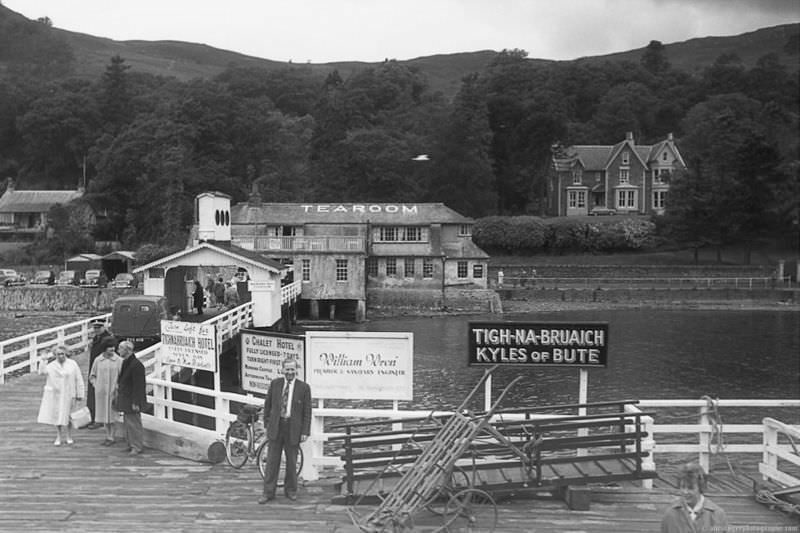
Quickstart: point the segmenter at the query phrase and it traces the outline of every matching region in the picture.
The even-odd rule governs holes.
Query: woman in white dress
[[[103,352],[95,360],[89,374],[89,380],[94,387],[95,399],[95,422],[104,424],[106,435],[102,445],[109,446],[115,444],[115,435],[114,424],[117,420],[117,411],[112,404],[115,400],[117,395],[117,382],[123,359],[115,352],[116,346],[116,339],[108,338],[102,341]]]
[[[70,429],[70,415],[76,403],[83,399],[84,383],[78,363],[67,357],[68,350],[66,346],[60,345],[54,351],[56,357],[52,362],[47,363],[48,356],[42,356],[39,361],[38,373],[47,376],[37,421],[44,424],[56,425],[57,435],[54,444],[59,447],[62,443],[62,434],[66,437],[65,444],[73,444]]]

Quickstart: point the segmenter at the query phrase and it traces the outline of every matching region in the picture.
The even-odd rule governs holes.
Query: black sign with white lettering
[[[490,365],[545,366],[604,367],[607,363],[608,331],[608,323],[561,323],[470,322],[469,327],[469,347],[468,366]]]

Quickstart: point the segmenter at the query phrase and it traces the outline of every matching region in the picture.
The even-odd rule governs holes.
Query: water
[[[747,311],[624,309],[545,312],[505,314],[501,320],[527,322],[560,321],[570,322],[601,321],[609,323],[608,366],[604,369],[589,369],[589,402],[626,399],[698,399],[703,395],[731,399],[751,399],[800,398],[800,313],[785,311]],[[483,368],[467,368],[467,321],[499,321],[496,315],[416,317],[375,320],[355,327],[363,331],[409,331],[414,333],[414,399],[407,407],[424,409],[456,407],[481,376]],[[521,372],[524,378],[510,392],[502,406],[576,403],[578,398],[578,370],[573,368],[538,368],[511,367],[498,369],[493,381],[495,394]]]

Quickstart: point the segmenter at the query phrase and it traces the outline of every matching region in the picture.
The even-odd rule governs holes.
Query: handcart
[[[354,505],[347,509],[353,523],[363,531],[369,533],[413,531],[414,515],[425,509],[442,517],[442,524],[431,531],[479,531],[483,533],[491,533],[496,526],[497,512],[495,501],[489,493],[474,486],[474,478],[467,477],[467,487],[456,487],[452,480],[457,461],[465,454],[475,438],[484,433],[488,433],[505,445],[529,467],[530,463],[529,455],[517,447],[491,426],[490,421],[495,410],[507,393],[522,377],[517,377],[504,389],[488,411],[476,414],[466,408],[497,366],[487,370],[454,414],[445,419],[432,440],[422,448],[416,460],[403,474],[399,481],[372,512],[362,517],[357,514]],[[391,462],[386,469],[394,468]]]

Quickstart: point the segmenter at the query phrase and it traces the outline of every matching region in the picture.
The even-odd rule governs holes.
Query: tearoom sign
[[[571,323],[557,322],[535,323],[501,322],[470,322],[469,327],[468,352],[468,366],[495,365],[506,365],[538,367],[545,366],[602,367],[607,366],[609,323]]]
[[[351,332],[307,331],[306,335],[307,349],[307,374],[314,398],[337,399],[413,400],[413,333],[399,332]]]

